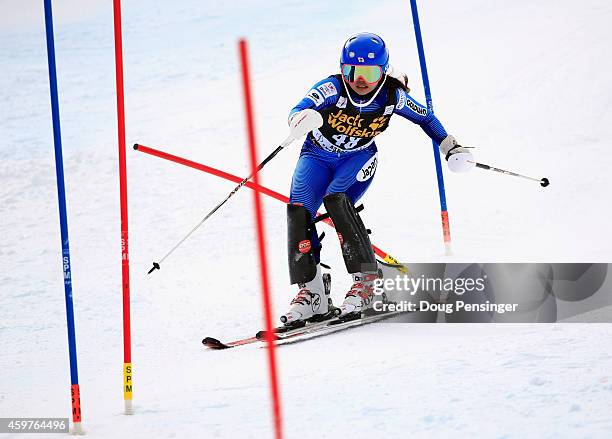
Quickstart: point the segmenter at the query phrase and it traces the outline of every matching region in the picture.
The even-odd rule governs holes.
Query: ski
[[[259,331],[256,335],[232,341],[225,343],[213,337],[206,337],[202,340],[202,344],[209,349],[218,350],[224,349],[261,342],[265,342],[265,331]],[[289,326],[282,326],[274,328],[275,336],[277,340],[281,337],[287,337],[294,332],[299,333],[312,330],[317,327],[323,327],[325,326],[335,319],[335,318],[323,321],[307,323],[303,322],[301,326],[297,326],[293,327]]]
[[[363,315],[335,317],[329,320],[320,322],[308,323],[300,327],[294,328],[280,327],[274,329],[274,340],[277,345],[287,344],[321,336],[364,325],[377,322],[397,316],[406,312],[396,311]],[[266,331],[260,331],[254,336],[227,342],[225,343],[213,337],[207,337],[202,340],[202,344],[209,349],[218,350],[226,349],[266,341]]]
[[[323,316],[318,316],[319,320],[305,322],[300,320],[291,325],[286,325],[274,328],[274,340],[277,345],[304,340],[322,335],[329,334],[350,328],[380,321],[406,313],[405,311],[394,311],[376,312],[372,309],[366,310],[365,313],[351,314],[343,316],[334,315],[339,309],[333,305],[330,297],[331,289],[331,276],[328,272],[323,277],[325,292],[329,302],[329,312]],[[206,348],[214,350],[222,350],[266,341],[266,331],[262,330],[251,336],[227,342],[222,341],[213,337],[205,337],[201,342]],[[383,302],[388,302],[387,295],[383,293]],[[397,268],[391,264],[383,263],[386,267]],[[380,269],[379,277],[383,277],[383,273]]]
[[[211,337],[207,337],[202,340],[203,345],[210,349],[217,350],[225,349],[243,345],[254,343],[260,341],[256,337],[252,337],[241,339],[226,343],[224,343],[217,339]]]

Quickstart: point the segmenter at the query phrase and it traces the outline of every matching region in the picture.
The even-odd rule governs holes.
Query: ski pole
[[[148,272],[149,275],[155,270],[160,268],[160,264],[168,257],[186,240],[206,221],[221,207],[242,187],[252,178],[255,173],[253,173],[245,178],[218,204],[200,221],[176,244],[157,262],[153,262],[153,267]],[[260,170],[285,147],[289,145],[296,138],[292,135],[290,135],[269,155],[259,164],[255,172]]]
[[[534,181],[539,182],[542,187],[546,187],[550,184],[549,179],[545,177],[540,179],[519,174],[511,171],[505,170],[488,165],[472,161],[467,162],[474,163],[476,167],[486,170],[494,171],[500,173],[512,176],[519,177],[530,180]]]

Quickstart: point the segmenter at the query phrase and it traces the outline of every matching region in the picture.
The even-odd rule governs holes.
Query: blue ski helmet
[[[378,65],[382,67],[383,73],[386,73],[389,63],[389,53],[385,43],[380,36],[372,33],[364,32],[352,36],[346,41],[343,47],[340,59],[340,64],[369,65]]]

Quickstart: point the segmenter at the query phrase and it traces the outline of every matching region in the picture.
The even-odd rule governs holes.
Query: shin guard
[[[304,206],[293,204],[287,204],[288,253],[288,260],[290,279],[291,284],[302,283],[306,283],[314,279],[317,272],[317,264],[319,260],[320,246],[315,227],[311,220],[310,214]]]
[[[334,224],[340,240],[343,256],[348,273],[374,273],[378,270],[375,256],[368,233],[351,200],[343,193],[325,195],[323,201],[324,205]]]

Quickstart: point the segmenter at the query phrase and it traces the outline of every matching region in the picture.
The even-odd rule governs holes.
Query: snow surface
[[[84,424],[90,437],[272,437],[265,349],[253,347],[222,352],[205,352],[198,341],[205,335],[240,337],[263,324],[249,190],[241,192],[172,256],[154,276],[145,271],[233,187],[232,183],[128,150],[135,416],[122,416],[122,354],[119,221],[112,10],[111,1],[54,1],[57,55],[81,389]],[[612,251],[606,230],[611,213],[609,200],[612,93],[609,82],[612,5],[607,1],[532,1],[443,0],[422,2],[420,9],[435,107],[445,127],[465,145],[474,146],[478,160],[552,181],[547,190],[526,181],[476,170],[464,176],[445,173],[455,256],[444,258],[430,142],[420,129],[398,118],[379,140],[379,171],[365,199],[364,221],[374,230],[373,241],[402,261],[557,262],[609,262]],[[278,349],[286,438],[354,437],[611,438],[612,358],[609,353],[611,325],[431,325],[391,324],[369,326]],[[194,0],[177,2],[133,0],[123,4],[127,140],[155,147],[242,175],[248,173],[236,40],[244,34],[250,41],[260,156],[286,137],[286,114],[314,82],[336,71],[340,45],[349,34],[364,30],[380,33],[389,43],[393,64],[409,73],[415,97],[423,99],[408,2],[245,1],[210,4]],[[42,1],[0,1],[0,268],[0,416],[67,416],[70,410],[68,359]],[[284,311],[294,291],[287,286],[284,205],[268,199],[265,203],[275,314]],[[263,183],[286,194],[299,148],[297,144],[275,158],[261,175]],[[324,259],[334,267],[334,299],[339,300],[348,284],[334,238],[327,238]]]

